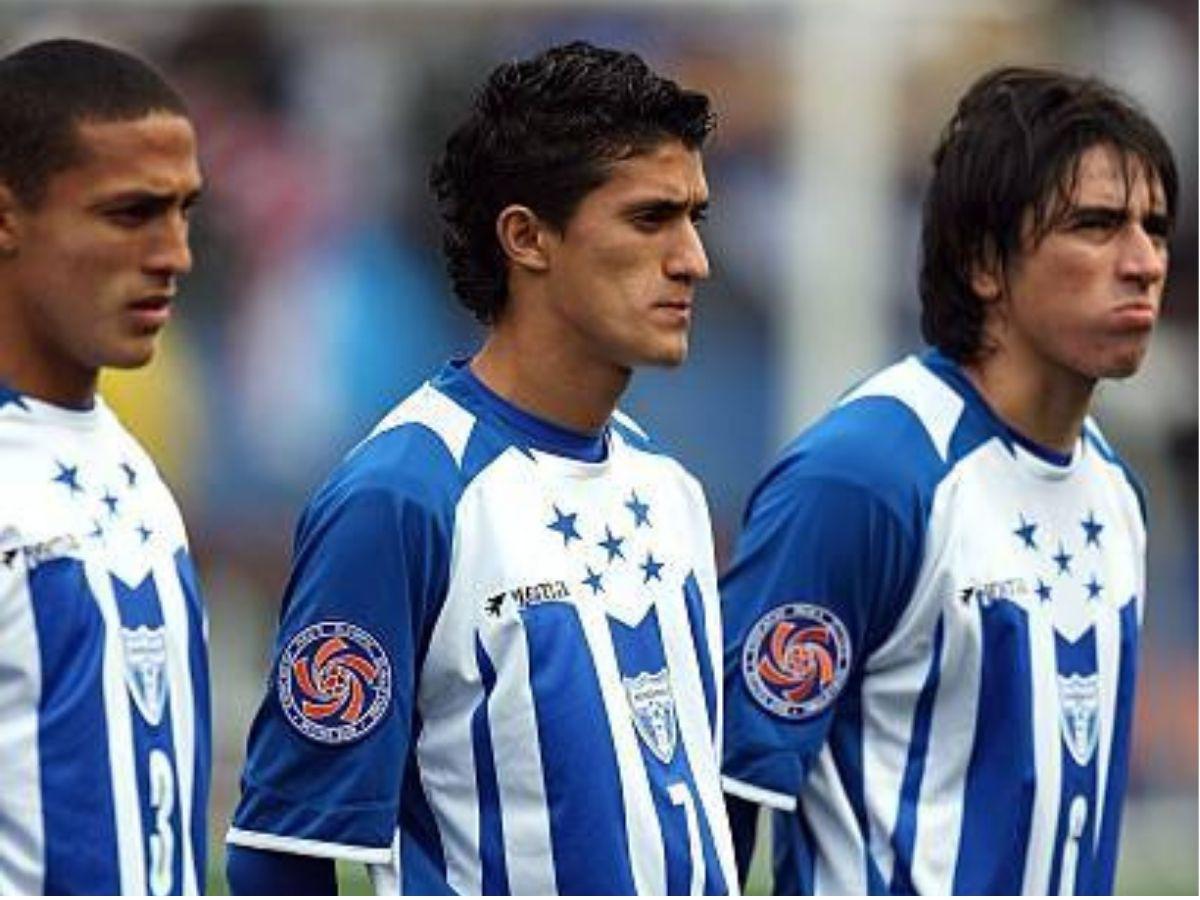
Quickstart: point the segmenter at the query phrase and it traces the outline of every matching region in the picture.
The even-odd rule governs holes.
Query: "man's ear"
[[[981,258],[972,264],[970,275],[970,285],[974,293],[986,303],[992,303],[1000,299],[1004,286],[1004,275],[1000,255],[990,240],[984,248]]]
[[[506,207],[499,213],[496,223],[497,238],[505,255],[512,264],[528,270],[541,272],[549,268],[548,249],[548,226],[529,207],[514,204]]]
[[[16,255],[20,242],[19,213],[21,206],[12,190],[6,185],[0,182],[0,258],[8,258]]]

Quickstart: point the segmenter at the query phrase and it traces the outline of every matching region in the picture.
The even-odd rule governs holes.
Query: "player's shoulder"
[[[1140,479],[1122,456],[1107,439],[1095,418],[1090,416],[1085,420],[1083,432],[1084,450],[1093,454],[1100,462],[1100,470],[1106,478],[1115,482],[1130,494],[1144,523],[1147,518],[1147,504],[1145,488]]]
[[[387,413],[363,440],[350,451],[335,468],[315,497],[316,502],[333,498],[364,494],[382,495],[396,500],[436,506],[453,501],[462,491],[467,447],[475,426],[475,415],[426,381]]]
[[[915,503],[924,503],[952,468],[959,450],[954,441],[967,405],[958,391],[916,357],[909,357],[872,375],[848,391],[837,404],[787,446],[764,482],[792,494],[818,483],[875,499],[900,510]]]
[[[618,442],[636,459],[637,463],[660,477],[676,479],[690,491],[697,492],[702,498],[703,490],[699,481],[663,442],[651,434],[636,420],[623,410],[617,409],[610,419],[610,432],[614,441]]]

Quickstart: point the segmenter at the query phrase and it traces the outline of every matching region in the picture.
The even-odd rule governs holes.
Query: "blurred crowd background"
[[[958,95],[985,69],[1004,62],[1050,64],[1107,77],[1141,102],[1171,139],[1183,172],[1182,203],[1162,324],[1144,372],[1102,390],[1097,417],[1149,488],[1151,528],[1150,580],[1132,783],[1120,885],[1134,893],[1197,892],[1197,8],[1195,0],[664,0],[561,2],[367,0],[227,5],[214,2],[11,2],[0,6],[5,49],[53,35],[87,36],[133,49],[156,61],[188,97],[198,129],[208,187],[192,231],[196,264],[156,362],[148,371],[105,378],[104,393],[157,459],[185,509],[210,608],[216,733],[213,833],[214,869],[219,869],[250,717],[261,697],[294,525],[307,496],[341,455],[445,357],[472,353],[480,332],[452,298],[441,268],[439,230],[426,185],[428,166],[477,85],[496,63],[574,37],[639,51],[656,67],[713,95],[721,124],[705,160],[714,203],[705,236],[715,276],[701,291],[691,359],[681,371],[641,373],[623,404],[698,474],[709,492],[722,564],[727,560],[749,489],[782,444],[852,382],[902,353],[920,350],[916,280],[920,206],[931,148]]]

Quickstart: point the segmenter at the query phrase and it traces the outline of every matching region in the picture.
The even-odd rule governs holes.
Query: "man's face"
[[[573,343],[578,354],[627,370],[639,365],[679,365],[686,357],[695,283],[709,276],[708,262],[698,229],[708,203],[708,191],[699,152],[688,150],[681,142],[669,139],[649,151],[614,163],[606,182],[583,197],[561,234],[551,235],[548,257],[549,296],[562,339]]]
[[[1080,156],[1076,187],[1066,214],[1038,244],[1027,238],[1026,247],[1010,264],[1007,302],[1001,311],[1000,342],[1023,359],[1090,380],[1127,377],[1137,370],[1145,354],[1149,338],[1159,312],[1167,266],[1168,219],[1161,184],[1135,162],[1127,183],[1124,158],[1113,148],[1104,144],[1091,147]]]
[[[76,131],[80,162],[49,177],[41,202],[29,208],[17,202],[12,218],[15,252],[4,264],[3,278],[7,294],[8,314],[29,352],[25,367],[50,380],[49,393],[72,393],[93,383],[99,367],[127,368],[143,365],[151,359],[157,334],[167,322],[180,277],[191,269],[187,215],[201,187],[194,132],[188,120],[176,114],[154,114],[128,122],[80,122]]]

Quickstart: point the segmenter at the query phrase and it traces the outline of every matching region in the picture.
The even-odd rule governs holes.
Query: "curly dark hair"
[[[39,204],[50,176],[77,163],[80,153],[75,126],[84,121],[108,122],[134,120],[158,111],[187,117],[186,102],[153,67],[126,52],[87,41],[63,38],[34,43],[0,59],[0,178],[26,206]]]
[[[984,74],[963,96],[932,157],[933,176],[924,201],[920,285],[924,339],[958,362],[977,362],[984,352],[985,303],[971,288],[972,273],[982,266],[998,266],[1002,274],[1022,247],[1022,228],[1028,213],[1031,217],[1034,247],[1068,214],[1082,155],[1097,144],[1113,145],[1123,158],[1127,183],[1142,168],[1162,183],[1169,223],[1175,222],[1179,174],[1171,151],[1161,132],[1132,101],[1102,81],[1044,69],[1005,67]]]
[[[700,149],[715,124],[708,97],[654,73],[636,54],[601,48],[579,41],[547,50],[527,60],[509,62],[495,68],[476,97],[469,114],[448,138],[442,157],[431,168],[430,185],[438,201],[445,226],[443,248],[454,292],[482,323],[493,324],[504,310],[508,296],[506,259],[495,234],[498,213],[511,204],[524,204],[555,228],[562,230],[584,196],[606,180],[611,163],[648,151],[664,140],[677,139],[690,149]]]

